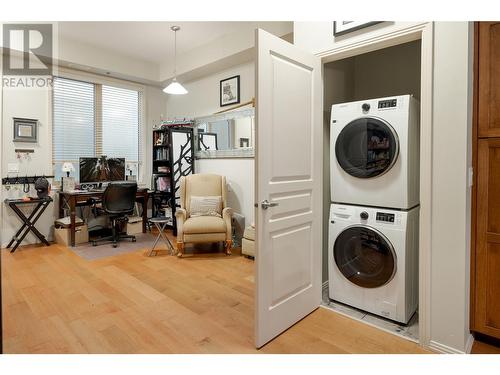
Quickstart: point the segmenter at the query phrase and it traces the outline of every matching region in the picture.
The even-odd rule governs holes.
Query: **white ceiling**
[[[289,29],[292,30],[292,22],[58,22],[58,37],[77,41],[103,48],[123,55],[154,63],[159,63],[170,60],[173,56],[174,44],[174,34],[169,28],[174,25],[180,26],[181,30],[177,32],[177,50],[179,55],[211,42],[228,34],[253,31],[257,27],[265,29],[274,24],[289,24]]]

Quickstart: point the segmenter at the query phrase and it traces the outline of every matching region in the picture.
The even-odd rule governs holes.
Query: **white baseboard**
[[[475,340],[473,335],[471,334],[470,333],[466,344],[465,352],[468,354],[472,353],[471,352],[474,341]]]
[[[430,341],[428,348],[436,352],[446,354],[469,354],[471,351],[474,340],[473,335],[469,334],[464,351],[445,345],[435,341]]]

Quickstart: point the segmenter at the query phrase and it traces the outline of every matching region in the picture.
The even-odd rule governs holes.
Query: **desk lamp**
[[[62,189],[63,191],[74,190],[75,188],[75,179],[71,177],[70,179],[70,172],[74,172],[76,170],[75,169],[72,163],[68,162],[64,162],[61,168],[62,172],[66,172],[66,177],[62,177],[61,180]]]
[[[75,170],[75,169],[72,163],[68,162],[64,162],[61,169],[63,171],[61,172],[66,172],[66,177],[68,177],[70,176],[70,172],[74,172]]]

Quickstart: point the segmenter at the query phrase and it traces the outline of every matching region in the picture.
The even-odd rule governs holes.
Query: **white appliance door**
[[[318,58],[262,30],[256,30],[257,63],[256,68],[256,170],[256,256],[256,346],[259,348],[317,308],[321,302],[322,192],[322,87],[321,64]]]

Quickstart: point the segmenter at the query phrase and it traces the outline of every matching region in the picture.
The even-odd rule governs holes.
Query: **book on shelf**
[[[154,132],[153,135],[153,145],[156,146],[167,146],[168,144],[168,133],[160,132]]]
[[[168,149],[166,148],[159,148],[154,150],[155,154],[155,160],[168,160],[169,158]]]
[[[162,176],[157,176],[159,177],[155,178],[155,189],[156,191],[165,192],[169,192],[170,190],[170,180],[168,177]]]

